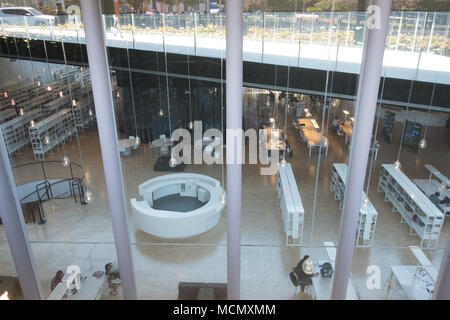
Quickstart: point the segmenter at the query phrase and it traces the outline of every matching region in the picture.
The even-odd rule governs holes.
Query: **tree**
[[[334,11],[349,11],[356,10],[357,8],[357,4],[358,3],[353,0],[335,0],[334,3]],[[332,11],[333,9],[333,1],[329,0],[319,0],[312,6],[307,9],[307,11]]]

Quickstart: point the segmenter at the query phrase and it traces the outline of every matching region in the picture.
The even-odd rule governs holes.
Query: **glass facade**
[[[367,1],[285,1],[245,0],[243,18],[243,129],[246,133],[242,170],[241,299],[330,299],[332,278],[320,273],[327,261],[333,267],[339,240],[348,165],[357,108],[357,91],[363,59],[363,51],[367,38]],[[223,0],[216,7],[205,1],[120,1],[116,8],[111,1],[101,1],[103,26],[127,210],[129,235],[139,299],[174,299],[205,283],[227,284],[227,259],[226,154],[229,149],[215,146],[214,142],[225,142],[226,116],[226,19]],[[74,264],[105,271],[105,263],[118,264],[101,153],[102,145],[96,118],[105,116],[96,112],[88,51],[83,15],[77,0],[58,8],[52,1],[11,1],[0,3],[1,127],[7,158],[14,173],[17,192],[44,297],[49,298],[55,273]],[[407,8],[401,1],[394,1],[389,21],[368,161],[355,240],[347,297],[358,299],[431,299],[449,233],[449,222],[445,219],[449,206],[449,107],[450,64],[449,39],[450,12],[446,6],[419,1]],[[289,273],[306,254],[313,260],[314,276],[297,287]],[[4,227],[0,226],[0,278],[13,266]],[[104,290],[89,298],[123,299],[122,286],[107,281]],[[263,176],[261,170],[269,165],[262,160],[279,153],[279,171]],[[401,277],[421,280],[418,291],[402,286]],[[26,10],[29,5],[47,15],[22,14],[8,10]],[[189,141],[189,147],[176,155],[177,143]],[[197,212],[200,220],[182,220]],[[67,292],[65,298],[76,298],[76,292]],[[171,185],[169,174],[180,175]]]

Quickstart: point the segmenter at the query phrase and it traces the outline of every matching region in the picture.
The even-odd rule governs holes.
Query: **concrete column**
[[[13,259],[24,299],[29,300],[40,300],[43,296],[41,286],[37,273],[33,255],[31,250],[21,207],[15,191],[16,187],[11,169],[7,151],[3,138],[0,136],[0,203],[1,205],[0,214]]]
[[[442,258],[438,276],[436,283],[435,288],[433,295],[433,300],[450,300],[450,235],[447,241],[447,245]]]
[[[86,38],[86,42],[96,114],[104,169],[107,189],[109,208],[111,213],[118,263],[120,269],[124,299],[130,300],[137,299],[137,295],[134,274],[130,241],[128,232],[127,209],[124,192],[121,163],[118,148],[118,140],[114,112],[110,75],[105,44],[104,30],[102,24],[102,18],[100,9],[99,0],[81,0],[81,4]]]
[[[240,267],[241,215],[242,161],[242,137],[240,136],[233,141],[234,138],[230,131],[238,130],[242,130],[242,101],[243,79],[243,38],[242,19],[243,4],[242,0],[234,0],[226,2],[226,105],[227,153],[226,151],[227,174],[227,265],[228,299],[236,300],[240,298]]]
[[[375,12],[375,20],[379,19],[379,25],[374,28],[366,28],[365,44],[358,88],[356,112],[346,180],[346,184],[339,237],[339,245],[337,250],[331,299],[345,299],[351,269],[352,259],[361,203],[361,197],[363,190],[374,119],[375,114],[387,33],[389,16],[391,8],[392,0],[374,0],[374,5],[380,10]]]

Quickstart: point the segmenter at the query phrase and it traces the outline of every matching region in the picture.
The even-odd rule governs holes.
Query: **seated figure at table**
[[[52,278],[50,288],[51,286],[51,291],[52,291],[56,288],[59,283],[61,283],[64,276],[64,272],[60,270],[59,269],[56,273],[56,275]]]
[[[443,200],[440,201],[440,204],[444,204],[448,206],[449,204],[450,206],[450,199],[447,195]]]
[[[435,194],[430,195],[429,199],[430,199],[431,202],[437,206],[440,204],[440,193],[438,192],[433,193]]]
[[[119,285],[120,281],[120,273],[119,268],[112,263],[107,263],[105,266],[105,272],[109,287],[110,291],[110,294],[113,295],[117,294],[117,289]]]
[[[291,280],[296,287],[300,285],[301,289],[301,292],[304,292],[306,286],[313,284],[311,279],[314,275],[314,268],[312,259],[306,254],[298,263],[293,269],[290,275]]]

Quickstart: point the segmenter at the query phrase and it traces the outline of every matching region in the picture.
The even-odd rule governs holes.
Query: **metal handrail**
[[[48,182],[48,180],[45,180],[44,183],[46,182],[49,183],[48,185],[50,188],[55,185],[60,183],[67,182],[67,180],[70,184],[73,181],[78,181],[82,182],[84,179],[84,175],[83,178],[69,178],[61,180],[51,183]],[[25,200],[27,198],[37,193],[40,190],[36,190],[27,195],[19,200],[21,202]],[[50,198],[49,200],[51,200]],[[39,194],[38,195],[39,197]],[[53,200],[53,197],[52,198]]]
[[[39,161],[26,163],[22,164],[12,167],[12,170],[28,166],[36,165],[40,164],[41,166],[44,179],[46,180],[48,179],[47,175],[47,171],[45,169],[45,164],[48,163],[61,163],[61,161],[53,160],[48,160],[46,161]],[[72,167],[74,166],[79,168],[83,170],[83,174],[80,179],[84,181],[85,175],[84,168],[83,166],[79,164],[71,161],[68,168],[70,175],[71,178],[75,178],[73,174],[73,170]],[[56,176],[55,179],[59,179]]]
[[[72,181],[79,181],[81,184],[85,178],[85,174],[84,167],[79,164],[74,162],[70,162],[68,169],[70,174],[70,178],[61,178],[55,177],[52,179],[58,179],[58,181],[51,183],[48,182],[49,178],[46,171],[45,166],[46,163],[61,163],[61,161],[53,160],[49,160],[45,161],[38,161],[21,164],[16,166],[12,167],[12,170],[24,167],[36,165],[41,165],[44,183],[48,184],[49,189],[50,188],[55,185],[60,183],[67,182],[72,183]],[[83,173],[81,177],[74,177],[72,166],[82,169]],[[38,199],[39,197],[38,189],[21,198],[20,203],[38,192]],[[71,186],[69,190],[72,190]]]

